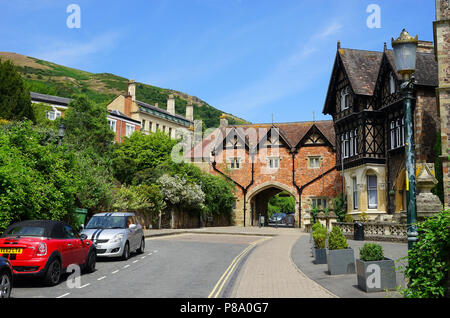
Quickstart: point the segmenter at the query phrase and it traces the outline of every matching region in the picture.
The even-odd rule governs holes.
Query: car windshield
[[[3,234],[3,237],[8,237],[15,236],[13,237],[22,236],[27,236],[40,237],[44,236],[45,230],[43,227],[31,226],[17,226],[12,228]]]
[[[125,216],[93,216],[88,223],[85,228],[86,229],[121,229],[126,228],[126,221],[127,217]]]

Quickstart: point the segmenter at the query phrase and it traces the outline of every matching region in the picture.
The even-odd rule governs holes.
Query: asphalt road
[[[144,254],[133,254],[129,260],[125,261],[113,259],[98,259],[95,273],[81,275],[78,285],[71,288],[67,285],[74,281],[67,279],[68,275],[63,278],[58,286],[51,287],[45,287],[38,281],[27,279],[15,279],[12,297],[17,298],[130,298],[138,297],[151,298],[207,298],[221,277],[236,257],[251,244],[261,238],[249,236],[226,235],[184,234],[175,236],[146,239],[146,248]]]

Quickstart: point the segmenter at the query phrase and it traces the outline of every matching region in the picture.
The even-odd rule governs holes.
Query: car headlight
[[[124,234],[122,233],[118,234],[116,234],[110,241],[110,243],[114,243],[121,242],[123,238]]]

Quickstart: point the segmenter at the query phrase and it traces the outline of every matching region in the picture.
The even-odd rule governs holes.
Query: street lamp
[[[66,128],[64,123],[63,121],[59,127],[58,135],[59,139],[59,144],[63,143],[62,142],[63,137],[64,139]]]
[[[396,66],[397,70],[402,76],[401,93],[404,100],[405,128],[405,160],[407,175],[406,181],[407,199],[407,203],[408,249],[411,249],[417,240],[417,229],[416,224],[417,220],[416,211],[415,167],[414,146],[412,103],[414,96],[414,77],[411,75],[415,72],[416,66],[416,57],[418,41],[418,35],[414,39],[404,28],[397,40],[392,39],[392,45],[394,52]]]

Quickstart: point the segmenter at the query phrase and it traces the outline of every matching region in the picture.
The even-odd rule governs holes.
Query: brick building
[[[174,95],[169,95],[167,102],[167,110],[161,108],[156,105],[151,105],[138,100],[136,96],[136,84],[134,80],[129,80],[126,94],[122,94],[116,97],[107,107],[109,111],[117,111],[141,123],[141,130],[145,133],[161,131],[169,135],[170,137],[175,138],[182,134],[192,134],[193,124],[194,126],[193,117],[193,106],[192,102],[189,102],[186,108],[186,117],[175,113],[175,99]]]
[[[115,135],[114,141],[117,143],[123,142],[125,137],[129,137],[136,131],[141,131],[141,124],[139,121],[135,120],[128,116],[116,110],[111,111],[109,109],[107,118],[108,124]]]
[[[436,20],[434,26],[435,54],[438,66],[439,85],[436,92],[439,102],[439,109],[441,121],[440,125],[442,142],[442,160],[444,180],[444,198],[446,207],[450,209],[450,165],[449,161],[450,153],[450,0],[436,0]]]
[[[332,198],[336,197],[342,190],[341,178],[336,168],[335,139],[332,122],[328,121],[266,124],[229,125],[226,119],[222,116],[220,127],[206,137],[187,154],[193,163],[210,173],[224,176],[236,184],[236,194],[237,199],[234,214],[235,225],[256,226],[259,214],[267,217],[268,203],[271,197],[281,192],[285,191],[295,199],[295,218],[296,226],[303,225],[302,219],[306,211],[310,210],[313,204],[321,208],[332,208]]]
[[[406,203],[404,115],[404,98],[400,93],[401,77],[396,70],[393,51],[387,49],[386,43],[382,52],[341,48],[339,41],[323,113],[332,115],[336,137],[338,170],[344,171],[345,191],[347,195],[347,212],[356,216],[365,211],[371,219],[388,214],[399,215],[406,212]],[[415,78],[414,133],[416,163],[434,163],[436,158],[434,148],[440,124],[437,108],[435,90],[438,85],[437,76],[437,64],[434,58],[432,42],[419,41]]]

